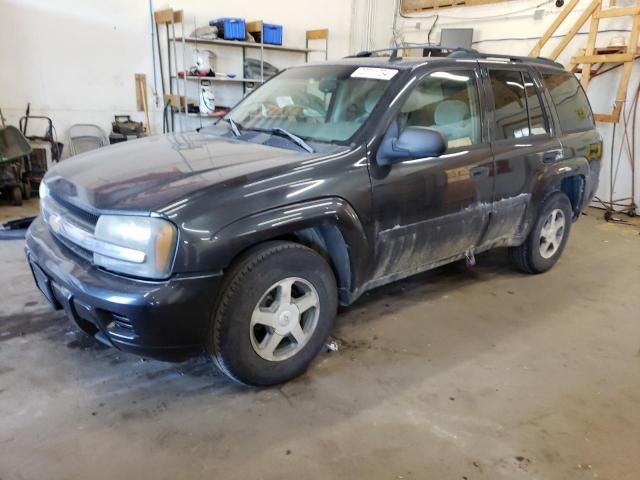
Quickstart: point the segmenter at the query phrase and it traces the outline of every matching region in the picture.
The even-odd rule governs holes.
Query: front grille
[[[99,216],[92,213],[77,206],[55,194],[50,195],[57,204],[63,208],[75,222],[90,227],[92,232],[95,229]]]
[[[92,263],[93,259],[93,253],[86,249],[55,233],[51,232],[54,238],[61,244],[66,248],[75,254],[79,256],[88,262]]]

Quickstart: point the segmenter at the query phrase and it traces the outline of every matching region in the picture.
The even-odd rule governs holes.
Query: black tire
[[[22,193],[22,189],[18,186],[16,186],[11,189],[11,202],[13,206],[21,206],[23,202]]]
[[[336,280],[330,267],[324,259],[312,249],[293,242],[276,241],[265,243],[253,248],[241,257],[229,270],[212,319],[207,348],[220,370],[239,383],[257,386],[267,386],[283,383],[302,374],[324,346],[333,326],[338,304]],[[267,360],[258,354],[252,343],[251,320],[254,310],[271,286],[291,276],[303,279],[314,287],[319,303],[316,326],[306,343],[299,351],[289,358],[277,361]]]
[[[556,192],[547,197],[542,206],[537,220],[530,232],[526,240],[521,246],[509,248],[510,258],[516,267],[523,272],[531,274],[538,274],[543,273],[551,269],[559,259],[566,245],[570,232],[573,219],[573,213],[570,201],[564,193],[560,192]],[[542,243],[541,238],[542,230],[550,216],[556,210],[560,210],[564,216],[565,221],[565,225],[562,233],[562,237],[556,250],[550,257],[546,258],[541,254]]]

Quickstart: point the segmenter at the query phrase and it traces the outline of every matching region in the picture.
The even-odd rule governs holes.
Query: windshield
[[[365,123],[380,100],[391,79],[399,72],[395,69],[346,66],[314,66],[287,70],[268,82],[238,104],[228,115],[242,130],[258,130],[271,131],[275,129],[283,129],[306,140],[325,142],[341,142],[350,139],[361,126]]]

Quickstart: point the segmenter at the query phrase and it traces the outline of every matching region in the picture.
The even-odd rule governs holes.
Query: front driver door
[[[400,132],[408,126],[422,126],[437,129],[448,139],[448,151],[439,158],[408,159],[386,167],[378,167],[374,158],[371,162],[374,210],[377,223],[376,258],[373,277],[376,284],[422,271],[473,249],[480,241],[487,227],[492,204],[493,190],[493,161],[484,119],[485,100],[478,87],[481,83],[478,72],[473,67],[459,68],[452,67],[430,72],[420,79],[412,90],[400,101],[401,106],[390,125],[391,133]]]

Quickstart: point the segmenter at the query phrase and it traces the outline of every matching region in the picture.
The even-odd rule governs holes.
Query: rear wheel
[[[208,350],[222,371],[233,379],[241,383],[260,386],[280,384],[303,373],[322,348],[331,330],[337,309],[337,289],[334,275],[326,261],[316,252],[304,246],[290,242],[268,242],[253,249],[246,254],[231,268],[213,319]]]
[[[537,221],[523,245],[511,248],[510,253],[513,262],[517,268],[526,273],[536,274],[545,272],[552,268],[560,257],[566,245],[571,228],[573,212],[568,198],[564,193],[558,192],[548,197],[543,204]]]

